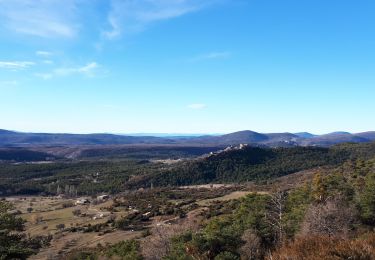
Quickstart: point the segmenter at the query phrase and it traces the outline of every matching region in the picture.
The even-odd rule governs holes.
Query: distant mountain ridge
[[[262,133],[246,130],[223,135],[205,136],[192,136],[185,138],[170,136],[165,137],[147,136],[138,136],[107,134],[62,134],[40,133],[27,133],[4,130],[0,130],[0,147],[48,146],[69,146],[92,145],[219,145],[224,146],[240,144],[247,144],[274,147],[309,146],[319,146],[326,147],[341,143],[345,143],[349,142],[356,143],[362,143],[375,141],[375,131],[352,134],[347,132],[335,132],[323,135],[314,135],[308,132],[296,133]]]
[[[316,136],[318,136],[307,132],[298,132],[300,133],[295,133],[295,135],[299,136],[297,137],[306,138],[311,138]]]
[[[109,134],[65,134],[37,133],[28,133],[0,130],[0,146],[22,146],[45,145],[55,146],[84,145],[105,145],[109,144],[113,145],[120,144],[169,144],[175,142],[166,138],[162,138],[150,136],[144,136],[140,137],[136,136],[128,136]]]

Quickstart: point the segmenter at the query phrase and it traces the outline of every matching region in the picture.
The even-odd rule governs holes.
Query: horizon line
[[[60,132],[30,131],[8,130],[9,129],[0,128],[0,130],[18,133],[35,134],[60,134],[83,135],[102,134],[128,136],[143,137],[149,136],[147,137],[195,137],[208,135],[209,136],[217,136],[236,133],[241,132],[245,132],[247,131],[262,134],[300,134],[305,133],[313,135],[324,135],[338,133],[343,133],[356,134],[370,132],[375,132],[375,130],[369,130],[361,132],[336,131],[326,133],[318,134],[313,133],[308,131],[299,131],[293,132],[295,131],[287,132],[284,131],[280,132],[261,132],[250,130],[240,130],[231,132],[219,133],[218,132],[214,133],[206,133],[208,132],[201,133],[195,132],[191,133],[165,132],[131,132],[127,133],[113,132],[86,132],[82,133],[76,132]]]

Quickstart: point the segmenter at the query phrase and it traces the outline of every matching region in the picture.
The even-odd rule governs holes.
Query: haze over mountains
[[[164,137],[150,136],[142,136],[110,134],[60,134],[38,133],[27,133],[4,130],[0,130],[0,146],[7,147],[46,146],[68,146],[91,145],[196,145],[219,146],[234,145],[244,143],[244,144],[261,145],[273,147],[300,146],[321,146],[325,147],[340,143],[352,142],[357,143],[361,143],[375,141],[375,131],[352,134],[347,132],[337,132],[321,135],[314,135],[307,132],[297,133],[259,133],[252,131],[246,130],[223,135],[213,136],[209,135],[205,136],[168,136]]]

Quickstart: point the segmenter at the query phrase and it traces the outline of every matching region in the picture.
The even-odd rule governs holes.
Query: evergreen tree
[[[24,230],[24,220],[8,213],[8,210],[12,209],[12,206],[8,203],[4,201],[0,201],[0,259],[25,259],[36,252],[36,249],[32,249],[29,245],[30,241],[27,240],[23,234],[19,232]]]
[[[361,215],[362,218],[365,223],[373,225],[375,224],[375,173],[371,173],[366,176],[365,186],[363,192],[360,197],[360,201]]]
[[[322,201],[326,198],[327,192],[326,187],[324,183],[323,179],[320,172],[319,172],[315,174],[313,180],[313,195],[314,199],[318,201]]]

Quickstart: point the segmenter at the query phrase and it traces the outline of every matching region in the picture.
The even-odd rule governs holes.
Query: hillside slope
[[[129,136],[109,134],[60,134],[38,133],[28,133],[14,132],[3,130],[0,133],[0,146],[24,146],[45,145],[49,146],[56,145],[68,146],[75,145],[86,145],[127,144],[172,144],[176,142],[167,138],[163,138],[148,136],[144,136],[140,137],[136,136]]]
[[[168,170],[150,174],[129,182],[128,186],[146,187],[152,184],[158,186],[179,186],[196,184],[217,183],[226,183],[269,180],[274,178],[283,176],[300,171],[310,169],[321,166],[336,166],[348,160],[360,158],[368,159],[375,156],[375,143],[368,143],[364,144],[348,144],[336,146],[329,148],[307,147],[277,148],[272,148],[246,147],[242,149],[235,149],[212,155],[208,157],[182,163]]]
[[[55,158],[56,157],[46,153],[35,151],[31,151],[26,149],[20,148],[0,148],[0,161],[5,161],[24,162],[28,162],[43,161],[55,159]]]

